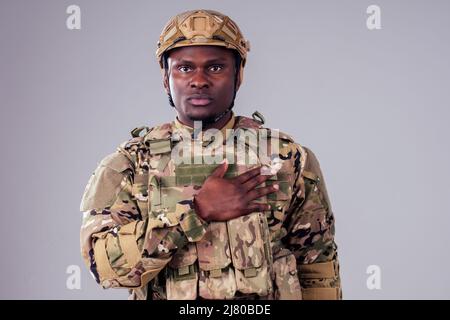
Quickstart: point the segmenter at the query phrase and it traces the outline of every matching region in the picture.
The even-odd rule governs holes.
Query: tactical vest
[[[281,225],[292,198],[292,188],[296,174],[291,162],[286,161],[275,175],[265,182],[265,186],[277,182],[280,190],[258,200],[270,204],[272,210],[265,212],[256,212],[225,222],[210,222],[203,238],[197,242],[190,242],[184,247],[178,250],[164,270],[149,283],[148,289],[153,298],[172,299],[232,299],[239,295],[250,295],[270,299],[301,299],[301,291],[298,277],[295,257],[289,250],[282,248],[280,239],[287,233]],[[172,226],[170,216],[174,213],[178,201],[189,198],[195,194],[204,181],[219,164],[206,164],[204,158],[197,160],[198,154],[192,154],[191,163],[176,163],[172,157],[172,150],[182,141],[172,122],[151,129],[145,136],[136,138],[124,146],[135,166],[135,172],[132,193],[140,209],[143,220],[148,216],[155,218],[167,217],[167,225]],[[280,154],[270,154],[271,131],[262,127],[262,123],[246,117],[236,117],[233,149],[223,147],[223,153],[231,163],[224,177],[233,177],[252,168],[257,164],[238,164],[236,146],[244,146],[246,156],[255,158],[258,165],[289,156],[282,154],[287,145],[294,141],[289,137],[281,134],[275,143],[279,144]],[[259,129],[265,130],[268,138],[269,154],[265,160],[261,160],[259,145],[247,137]],[[212,139],[201,142],[203,148],[217,148]],[[141,296],[147,294],[146,290],[134,293]]]

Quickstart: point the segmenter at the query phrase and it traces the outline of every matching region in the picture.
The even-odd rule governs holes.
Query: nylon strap
[[[308,279],[311,278],[333,278],[336,276],[335,273],[334,265],[333,261],[330,261],[326,262],[309,264],[299,265],[299,274],[300,278]]]
[[[94,249],[94,255],[97,267],[98,272],[104,280],[107,279],[107,280],[114,279],[118,278],[118,276],[111,266],[108,257],[106,249],[106,240],[104,237],[103,239],[99,239],[95,242]]]
[[[138,221],[135,221],[122,226],[118,233],[119,235],[119,242],[123,253],[125,257],[130,268],[134,267],[141,259],[142,256],[137,245],[136,238],[136,233],[135,231]]]
[[[338,300],[339,298],[339,288],[303,288],[302,290],[302,294],[303,300]]]
[[[148,142],[150,151],[150,154],[159,154],[169,152],[171,151],[171,140],[169,139],[157,139],[153,140],[149,140]]]
[[[171,158],[171,153],[162,155],[158,163],[157,168],[156,168],[158,172],[163,172],[169,162]]]

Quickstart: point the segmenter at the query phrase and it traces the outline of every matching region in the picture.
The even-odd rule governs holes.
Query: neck
[[[213,128],[216,129],[220,129],[225,126],[225,124],[231,119],[232,113],[230,109],[228,112],[221,117],[218,121],[210,123],[211,122],[202,122],[202,131]],[[194,128],[194,120],[187,119],[179,117],[177,117],[180,122],[184,125]]]

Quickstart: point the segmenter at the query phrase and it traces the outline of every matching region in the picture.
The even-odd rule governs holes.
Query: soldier
[[[249,44],[243,37],[239,28],[229,17],[212,10],[195,10],[178,14],[167,23],[160,37],[156,54],[163,76],[163,82],[171,105],[178,112],[175,121],[150,128],[142,127],[132,131],[133,138],[120,145],[116,151],[103,159],[89,180],[80,206],[84,214],[81,230],[81,248],[83,259],[97,282],[104,288],[129,288],[131,299],[341,299],[341,292],[337,249],[334,239],[334,219],[323,176],[317,159],[311,150],[298,144],[288,135],[263,126],[264,118],[256,111],[251,118],[235,115],[232,110],[235,97],[243,78]]]

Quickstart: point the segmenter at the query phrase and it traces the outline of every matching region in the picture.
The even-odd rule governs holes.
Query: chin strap
[[[229,112],[231,111],[233,104],[228,108],[228,109],[218,115],[214,118],[212,118],[212,117],[208,119],[202,120],[202,126],[204,125],[208,125],[213,124],[220,120],[222,118]],[[195,139],[199,133],[199,132],[194,131],[192,134],[192,138]]]
[[[217,122],[227,114],[231,111],[232,107],[229,107],[228,109],[216,116],[213,120],[214,121],[207,121],[206,123],[210,124],[211,123],[215,123]],[[209,120],[208,118],[207,120]]]

